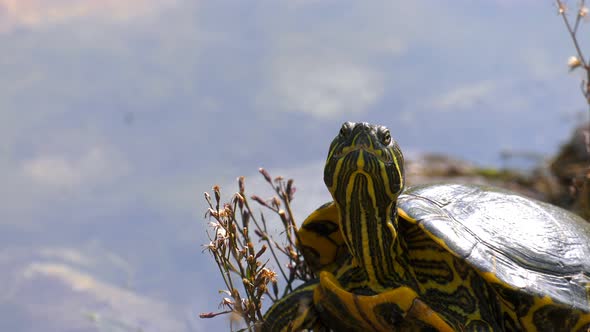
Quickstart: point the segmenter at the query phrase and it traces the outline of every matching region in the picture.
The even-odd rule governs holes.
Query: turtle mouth
[[[351,154],[364,152],[368,156],[376,159],[380,162],[386,165],[390,165],[393,164],[393,161],[385,151],[381,150],[376,150],[370,146],[362,145],[353,145],[355,146],[350,146],[342,148],[342,150],[332,156],[335,159],[340,159],[345,157]]]

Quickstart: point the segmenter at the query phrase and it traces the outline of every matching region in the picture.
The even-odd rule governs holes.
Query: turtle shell
[[[535,297],[548,297],[554,302],[590,313],[590,223],[569,211],[504,190],[485,186],[440,184],[408,188],[399,198],[398,205],[402,217],[418,225],[438,244],[476,269],[488,282]]]

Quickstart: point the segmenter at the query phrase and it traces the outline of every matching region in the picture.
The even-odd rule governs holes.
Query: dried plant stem
[[[586,71],[586,79],[581,81],[581,89],[586,101],[589,106],[589,112],[590,110],[590,66],[588,65],[588,61],[584,55],[581,47],[578,41],[577,34],[580,23],[583,17],[588,16],[588,10],[585,4],[585,0],[580,1],[575,20],[574,27],[572,28],[570,21],[566,15],[567,11],[567,8],[563,1],[559,0],[555,0],[556,4],[558,7],[558,12],[561,16],[567,29],[575,48],[577,54],[577,58],[580,62],[580,66]],[[585,136],[586,144],[586,149],[589,155],[590,153],[590,136],[587,132]],[[579,66],[573,65],[571,68],[572,70]],[[590,127],[588,131],[590,134]]]
[[[264,200],[255,195],[249,197],[262,206],[271,210],[281,221],[285,228],[284,235],[285,244],[281,245],[269,233],[267,221],[264,213],[260,212],[260,218],[256,217],[249,200],[246,196],[244,177],[238,178],[239,190],[233,197],[230,203],[221,204],[221,195],[219,187],[213,187],[214,199],[206,192],[205,198],[209,206],[206,216],[215,221],[209,221],[209,226],[213,228],[214,234],[207,232],[210,242],[204,247],[213,257],[227,289],[221,292],[229,295],[219,304],[226,310],[201,314],[201,318],[211,318],[230,313],[234,319],[230,321],[230,328],[233,332],[236,316],[246,323],[246,328],[241,330],[254,331],[263,323],[262,305],[265,295],[274,302],[280,297],[275,272],[265,267],[271,259],[275,262],[285,282],[281,296],[293,291],[295,281],[309,281],[313,276],[297,246],[298,241],[297,228],[291,205],[295,189],[292,180],[284,181],[282,177],[277,177],[274,182],[266,170],[260,168],[260,172],[272,187],[276,195],[269,200]],[[282,267],[280,254],[285,255],[289,262],[289,272]],[[253,241],[251,232],[257,235],[262,245],[259,249]],[[239,278],[243,292],[238,291],[239,283],[233,278]],[[271,257],[267,257],[267,248]]]
[[[583,67],[587,69],[588,68],[587,63],[580,46],[578,42],[576,34],[577,34],[577,30],[582,17],[582,15],[580,15],[581,11],[578,11],[578,14],[576,16],[576,20],[573,29],[566,15],[566,7],[564,3],[559,0],[555,0],[558,7],[559,13],[562,17],[567,29],[574,44],[576,51],[581,62]],[[584,8],[584,2],[586,1],[582,0],[580,4],[580,8]]]
[[[590,68],[588,65],[588,61],[585,56],[579,43],[577,36],[578,29],[582,18],[586,16],[588,12],[585,6],[585,0],[581,0],[579,6],[576,16],[573,28],[566,14],[567,12],[567,6],[560,0],[554,0],[558,8],[558,12],[561,16],[576,50],[578,63],[571,66],[571,70],[581,66],[586,71],[586,79],[581,82],[581,89],[590,110]],[[590,146],[590,142],[589,141],[587,145]]]
[[[253,213],[247,200],[244,200],[244,205],[256,227],[262,234],[262,240],[267,242],[272,256],[274,260],[277,264],[279,271],[286,281],[288,279],[286,274],[282,267],[274,249],[276,245],[272,239],[268,234],[266,223],[264,216],[261,212],[261,218],[263,222],[263,227],[259,224]],[[293,291],[290,284],[288,284],[289,290]]]

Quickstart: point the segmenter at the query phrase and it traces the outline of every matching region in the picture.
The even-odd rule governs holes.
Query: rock
[[[568,142],[562,146],[559,152],[549,166],[551,173],[558,179],[560,186],[559,195],[554,203],[569,209],[579,214],[586,219],[590,219],[590,128],[590,124],[586,124],[577,128]]]
[[[513,170],[502,169],[484,168],[478,167],[468,162],[451,157],[439,154],[432,154],[425,153],[410,156],[406,162],[406,168],[407,185],[412,185],[432,183],[443,183],[447,182],[488,185],[505,188],[522,194],[526,196],[545,201],[550,200],[550,196],[545,188],[544,183],[550,181],[550,178],[541,174],[536,174],[533,176]]]

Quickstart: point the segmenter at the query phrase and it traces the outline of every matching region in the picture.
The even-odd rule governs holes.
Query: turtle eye
[[[383,129],[381,132],[381,143],[384,145],[388,146],[391,142],[391,138],[390,131],[387,129]]]
[[[351,131],[352,125],[350,122],[345,122],[342,126],[340,130],[339,134],[341,137],[345,137],[348,136]]]

